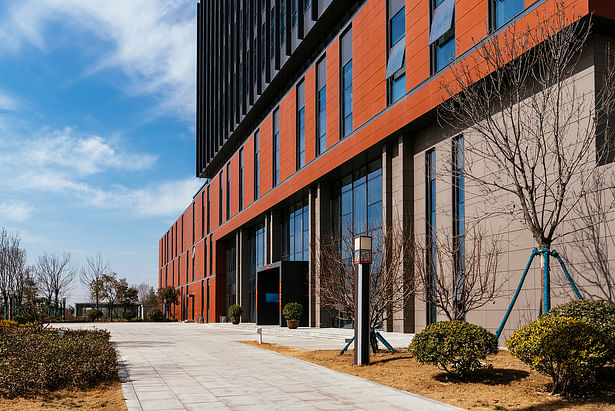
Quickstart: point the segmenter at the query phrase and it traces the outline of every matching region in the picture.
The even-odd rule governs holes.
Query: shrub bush
[[[148,321],[159,322],[164,321],[164,316],[162,312],[159,308],[152,308],[149,312],[148,310],[147,317]]]
[[[133,308],[129,308],[123,312],[123,319],[128,320],[130,321],[136,317],[136,313],[134,309]]]
[[[232,318],[238,318],[240,317],[242,313],[242,307],[236,304],[234,304],[230,306],[228,310],[228,315]]]
[[[96,308],[88,310],[86,316],[89,322],[90,321],[96,321],[102,319],[103,317],[104,316],[102,311]]]
[[[282,313],[286,320],[300,320],[301,317],[303,312],[303,308],[301,304],[296,302],[291,302],[284,305]]]
[[[21,396],[31,396],[63,388],[79,389],[93,386],[97,384],[117,377],[116,353],[109,341],[109,333],[101,330],[71,330],[45,329],[34,327],[0,327],[0,396],[10,398]]]
[[[543,317],[528,324],[514,333],[508,340],[506,344],[512,354],[538,372],[548,375],[553,379],[552,393],[580,391],[595,379],[596,371],[604,365],[608,359],[607,342],[602,331],[590,324],[576,319],[565,317]]]
[[[6,320],[0,320],[0,327],[16,327],[20,324],[16,321]]]
[[[592,325],[605,333],[605,337],[611,341],[615,341],[615,305],[603,300],[576,300],[556,307],[547,312],[544,316],[549,317],[568,317],[583,321]],[[609,361],[615,361],[615,344],[609,344]]]
[[[482,366],[481,360],[485,360],[487,353],[497,353],[497,340],[494,334],[480,326],[459,320],[438,322],[428,326],[414,337],[410,345],[409,350],[418,362],[422,364],[432,364],[452,375],[461,378],[466,377],[474,371]]]

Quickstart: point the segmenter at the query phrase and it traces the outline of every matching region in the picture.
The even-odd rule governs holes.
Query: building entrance
[[[282,309],[288,302],[299,302],[303,307],[303,314],[300,320],[300,326],[308,326],[308,261],[280,261],[269,265],[257,268],[256,273],[256,325],[275,325],[286,326],[286,321],[282,314]]]

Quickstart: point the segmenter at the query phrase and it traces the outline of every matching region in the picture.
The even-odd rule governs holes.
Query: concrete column
[[[249,316],[248,307],[250,306],[248,286],[248,276],[249,256],[251,251],[249,248],[249,229],[243,228],[239,230],[240,241],[239,242],[241,246],[240,248],[241,252],[239,256],[238,276],[239,280],[238,288],[239,296],[238,294],[239,304],[243,307],[242,321],[249,321]]]
[[[313,207],[310,205],[310,242],[312,245],[313,255],[311,255],[311,261],[320,255],[320,245],[321,239],[328,235],[331,227],[330,220],[330,187],[328,183],[319,183],[316,189],[315,195],[313,199]],[[321,306],[320,297],[320,272],[316,269],[315,264],[311,264],[310,271],[310,278],[313,279],[313,293],[314,297],[313,302],[314,307],[312,312],[313,318],[310,323],[316,327],[331,327],[331,321],[330,315],[326,309]]]
[[[243,248],[242,245],[242,230],[238,229],[235,233],[234,238],[235,236],[235,292],[236,296],[235,299],[235,303],[241,305],[241,281],[242,277],[241,272],[242,263],[241,258]]]
[[[270,261],[269,259],[268,263],[273,263],[279,261],[281,256],[281,229],[280,229],[282,221],[281,220],[281,212],[278,210],[271,210],[270,215],[270,225],[269,229],[270,247],[268,248]]]

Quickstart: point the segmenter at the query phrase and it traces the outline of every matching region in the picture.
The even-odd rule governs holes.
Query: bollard
[[[259,345],[262,344],[262,329],[263,328],[259,327],[255,329],[258,336],[258,343]]]

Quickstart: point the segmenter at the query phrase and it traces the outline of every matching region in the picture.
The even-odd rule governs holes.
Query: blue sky
[[[113,270],[133,283],[147,282],[156,286],[159,239],[186,206],[202,182],[194,177],[196,1],[142,0],[0,0],[0,225],[20,234],[31,264],[42,252],[71,253],[75,267],[83,266],[87,257],[101,253]],[[86,292],[76,282],[69,301],[84,300]]]

